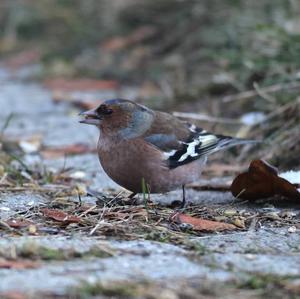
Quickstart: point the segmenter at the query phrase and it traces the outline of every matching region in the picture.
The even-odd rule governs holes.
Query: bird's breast
[[[157,173],[161,173],[161,175],[165,176],[165,172],[169,170],[164,164],[161,153],[156,148],[140,139],[123,140],[114,140],[100,139],[98,145],[98,153],[100,162],[103,168],[110,178],[120,185],[134,192],[142,192],[142,181],[143,179],[157,190],[156,184],[157,186],[156,179]]]
[[[199,161],[195,161],[192,163],[172,169],[168,167],[163,153],[154,146],[139,138],[126,140],[114,139],[108,139],[104,138],[99,140],[98,147],[98,153],[100,162],[103,168],[110,178],[123,187],[133,192],[142,193],[142,179],[149,185],[151,193],[160,193],[172,190],[182,185],[193,181],[198,178],[200,174]]]

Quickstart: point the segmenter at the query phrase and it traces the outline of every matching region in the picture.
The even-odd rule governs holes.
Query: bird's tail
[[[205,133],[201,133],[198,137],[199,143],[196,149],[197,153],[197,157],[210,155],[211,154],[221,150],[230,148],[231,147],[238,145],[259,143],[259,141],[243,139],[220,135],[216,135],[208,132],[203,132]]]
[[[221,150],[226,149],[239,145],[256,144],[261,143],[261,141],[246,139],[237,138],[226,136],[221,135],[217,135],[218,140],[216,143],[216,145],[212,152],[215,152]]]

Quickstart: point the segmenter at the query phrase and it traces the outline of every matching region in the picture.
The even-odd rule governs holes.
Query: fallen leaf
[[[202,231],[215,231],[232,230],[237,229],[237,227],[231,224],[214,221],[208,220],[203,219],[194,217],[177,212],[175,214],[171,216],[171,221],[178,224],[188,224],[192,225],[193,229],[193,230]]]
[[[6,60],[4,62],[5,66],[6,66],[12,69],[12,70],[16,70],[21,68],[27,65],[31,65],[35,63],[38,63],[40,59],[40,51],[36,50],[27,50],[20,52],[12,56]]]
[[[40,265],[37,263],[32,261],[22,260],[7,260],[1,259],[0,262],[0,269],[33,269],[38,267]]]
[[[119,85],[118,81],[112,80],[105,80],[87,79],[81,78],[83,79],[67,79],[60,78],[56,79],[50,79],[45,81],[44,84],[47,88],[52,90],[55,91],[69,91],[67,92],[76,91],[82,91],[103,90],[113,90],[118,89]]]
[[[25,294],[23,293],[25,292],[13,291],[9,291],[7,292],[1,292],[0,294],[0,298],[5,299],[28,299],[29,297]]]
[[[34,224],[31,221],[23,219],[11,219],[13,220],[8,220],[7,219],[6,224],[13,228],[18,228],[29,227],[27,226]]]
[[[81,95],[75,94],[73,92],[69,92],[60,90],[56,90],[52,92],[52,99],[55,103],[66,102],[67,102],[74,106],[83,110],[89,110],[98,106],[104,101],[102,100],[95,100],[83,98],[82,99]]]
[[[157,30],[152,26],[142,26],[131,33],[130,35],[126,36],[117,36],[110,39],[104,42],[101,46],[101,47],[107,51],[112,51],[112,52],[123,49],[125,48],[144,41],[152,37],[156,34]]]
[[[288,181],[278,176],[277,169],[266,162],[262,160],[253,160],[250,165],[248,171],[237,176],[232,183],[231,187],[231,191],[234,196],[238,198],[250,200],[254,200],[258,199],[271,197],[275,195],[281,195],[290,199],[300,199],[300,194],[294,185]]]
[[[161,88],[151,81],[145,81],[140,87],[138,93],[137,98],[142,99],[147,99],[156,97],[162,94],[162,92]]]
[[[68,214],[62,211],[56,209],[52,209],[44,208],[45,209],[41,209],[42,214],[47,217],[59,222],[68,223],[77,223],[81,222],[81,218],[77,216]]]
[[[112,51],[112,52],[123,49],[123,48],[127,47],[128,43],[126,39],[126,38],[120,36],[116,36],[104,42],[101,46],[104,49],[108,51]]]
[[[77,144],[70,145],[58,147],[46,148],[41,151],[41,155],[45,158],[48,159],[52,159],[61,157],[67,155],[77,155],[96,152],[96,148],[95,147],[91,147],[88,145],[79,143]]]

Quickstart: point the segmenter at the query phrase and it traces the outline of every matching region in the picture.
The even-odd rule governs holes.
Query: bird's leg
[[[138,194],[134,192],[132,192],[129,196],[128,195],[126,200],[125,198],[125,203],[129,204],[130,205],[135,205],[138,199],[134,197]]]
[[[133,199],[136,195],[137,193],[134,192],[132,193],[128,196],[129,199]]]
[[[179,208],[184,209],[186,203],[185,190],[185,185],[182,185],[182,200],[181,207]]]

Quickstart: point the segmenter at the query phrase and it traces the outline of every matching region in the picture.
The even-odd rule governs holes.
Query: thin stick
[[[0,180],[0,184],[1,186],[6,179],[8,175],[6,172]]]
[[[5,130],[7,129],[10,123],[14,116],[13,112],[12,114],[11,112],[6,119],[0,131],[0,135],[3,135]]]
[[[106,223],[103,219],[103,217],[105,213],[110,211],[112,209],[110,208],[106,209],[106,204],[105,204],[102,210],[102,212],[99,218],[98,222],[95,227],[91,230],[89,234],[90,236],[94,234],[96,230],[101,226],[99,225]],[[107,203],[108,205],[118,198],[121,195],[125,192],[125,190],[121,190],[114,198]]]
[[[106,208],[104,207],[101,214],[99,218],[99,220],[96,225],[90,232],[89,234],[90,236],[94,234],[94,232],[98,229],[100,225],[105,223],[106,222],[102,219],[104,214],[105,214]]]
[[[14,231],[15,230],[11,227],[5,222],[1,220],[0,221],[0,226],[1,226],[5,228],[10,231]]]
[[[96,205],[91,206],[89,209],[88,209],[80,214],[79,217],[81,217],[87,214],[99,206]]]
[[[267,87],[261,88],[259,90],[251,90],[239,93],[234,95],[230,95],[223,98],[223,102],[226,103],[238,100],[244,100],[249,99],[256,96],[260,94],[264,94],[265,95],[268,93],[272,93],[288,89],[300,89],[300,82],[298,81],[294,81],[289,83],[283,84],[283,83],[272,85]]]
[[[255,82],[254,82],[253,86],[255,90],[260,97],[273,104],[277,101],[276,100],[274,97],[262,90],[260,86]]]

